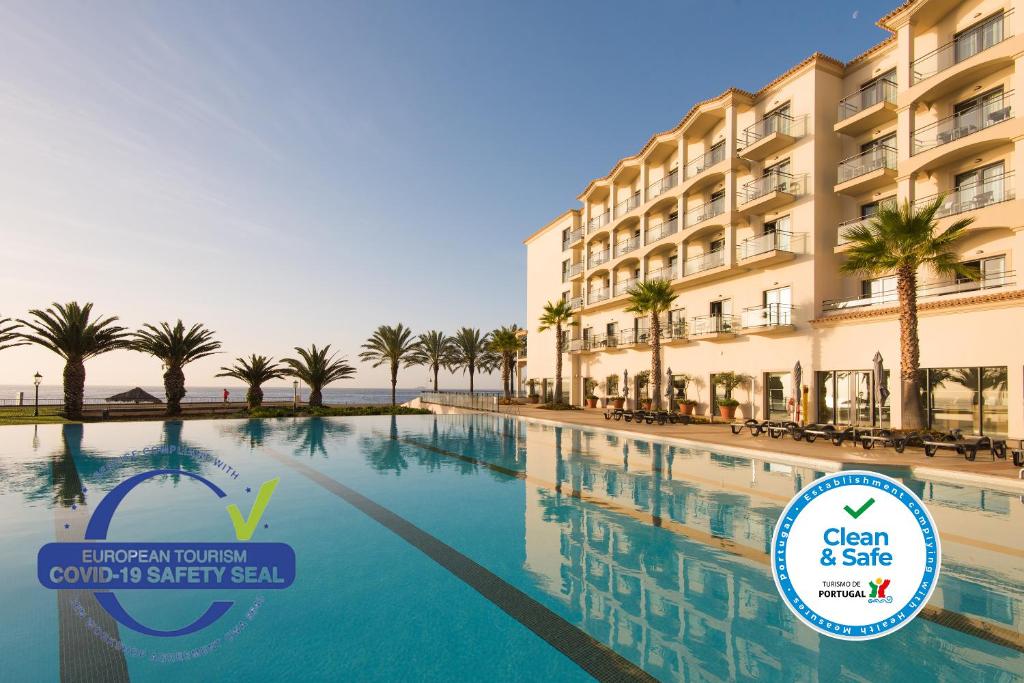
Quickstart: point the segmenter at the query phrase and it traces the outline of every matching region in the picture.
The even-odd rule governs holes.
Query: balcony
[[[641,244],[640,236],[636,236],[617,242],[614,247],[614,255],[616,258],[639,248]]]
[[[985,273],[980,280],[975,281],[959,278],[950,279],[920,284],[917,290],[918,301],[934,298],[962,294],[968,294],[981,291],[1011,286],[1015,283],[1015,271],[1003,271],[996,273]],[[822,305],[823,312],[838,312],[850,309],[884,305],[895,306],[898,302],[898,292],[893,288],[863,296],[838,299],[825,300]]]
[[[562,271],[562,282],[564,283],[580,275],[584,272],[584,264],[582,261],[570,265],[567,269]]]
[[[757,161],[761,161],[793,143],[795,139],[792,134],[794,127],[794,119],[788,115],[779,113],[774,113],[756,122],[742,131],[738,140],[739,154],[745,158]]]
[[[786,231],[775,231],[742,240],[737,246],[737,258],[746,265],[755,263],[761,266],[765,266],[794,259],[797,252],[803,250],[806,240],[806,233],[793,233]]]
[[[987,50],[992,48],[1013,36],[1012,22],[1007,20],[1012,16],[1012,10],[996,15],[968,31],[963,32],[958,38],[913,61],[911,65],[911,84],[915,85],[937,74],[952,68]]]
[[[675,277],[675,269],[674,265],[671,265],[649,270],[646,272],[644,280],[649,282],[656,280],[672,281]]]
[[[687,341],[689,337],[688,327],[685,320],[674,320],[672,321],[663,321],[662,331],[663,341],[670,343]]]
[[[788,304],[773,303],[761,306],[745,308],[742,313],[741,320],[744,332],[756,334],[774,334],[783,333],[794,329],[793,307]]]
[[[1012,103],[1013,91],[1009,91],[991,101],[982,103],[914,131],[912,138],[912,155],[917,155],[923,152],[952,143],[1013,118]]]
[[[709,315],[691,318],[689,334],[690,338],[698,338],[712,341],[731,338],[735,337],[737,329],[737,319],[731,315]]]
[[[614,284],[613,289],[613,296],[619,296],[627,294],[630,289],[637,282],[636,278],[631,278],[619,281]]]
[[[669,220],[648,228],[646,234],[646,244],[651,244],[662,239],[667,236],[678,232],[678,219],[674,218]]]
[[[710,201],[697,206],[687,211],[685,215],[685,223],[686,227],[694,226],[725,213],[725,204],[724,197],[718,197]]]
[[[629,329],[623,330],[618,333],[618,346],[624,346],[639,344],[645,344],[649,343],[649,330],[645,328]]]
[[[739,209],[744,212],[761,213],[773,210],[791,202],[795,199],[796,188],[793,176],[787,173],[779,172],[772,172],[767,175],[749,182],[744,185],[738,193],[738,198]]]
[[[568,233],[568,237],[563,240],[562,245],[563,251],[567,250],[572,246],[582,241],[584,234],[583,228],[578,228]]]
[[[594,304],[608,300],[610,298],[611,294],[610,288],[605,287],[588,291],[587,300],[588,305]]]
[[[843,160],[838,165],[837,184],[833,190],[837,193],[860,194],[891,184],[895,183],[897,159],[897,152],[893,147],[884,146],[878,146]]]
[[[581,339],[574,339],[570,340],[568,347],[568,351],[571,353],[578,353],[587,350],[588,343],[587,345],[588,340],[579,338]]]
[[[606,263],[611,260],[611,251],[607,248],[600,251],[593,252],[589,255],[588,264],[588,268],[594,268]]]
[[[837,122],[834,126],[834,132],[852,136],[860,135],[887,122],[896,120],[897,85],[890,80],[880,80],[866,86],[859,91],[841,100],[838,106]]]
[[[520,360],[527,360],[527,343],[524,337],[524,341],[522,341],[520,347],[517,351],[517,358]]]
[[[726,156],[725,144],[719,144],[687,164],[685,168],[685,178],[690,179],[702,173],[706,170],[725,160]]]
[[[593,234],[605,226],[610,222],[612,216],[611,211],[605,211],[605,212],[595,217],[591,218],[587,225],[587,234]]]
[[[613,217],[616,219],[628,213],[642,204],[640,191],[637,192],[614,206],[613,213]]]
[[[718,272],[725,264],[725,249],[717,249],[686,260],[683,264],[683,269],[682,271],[684,280],[689,280],[704,279],[703,276]]]
[[[942,204],[934,216],[939,219],[965,213],[977,211],[1013,200],[1015,196],[1013,181],[1013,171],[981,182],[961,186],[946,194]],[[981,227],[1011,226],[1020,219],[1008,208],[1006,216],[986,216]],[[918,209],[935,201],[939,195],[931,195],[915,200],[914,205]]]
[[[647,189],[647,200],[649,201],[663,194],[672,188],[678,186],[679,176],[678,169],[674,169],[661,179],[650,184]]]
[[[569,299],[570,308],[573,310],[577,310],[582,309],[584,301],[582,296],[578,296]]]

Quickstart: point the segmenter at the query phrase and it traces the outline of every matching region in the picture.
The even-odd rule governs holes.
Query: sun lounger
[[[1018,440],[1018,444],[1016,448],[1012,448],[1011,451],[1013,465],[1017,467],[1024,467],[1024,439]]]
[[[762,426],[762,431],[767,432],[770,437],[776,439],[781,438],[788,435],[795,440],[799,440],[803,435],[802,431],[797,423],[789,421],[766,421]]]
[[[815,423],[799,429],[799,435],[808,442],[812,443],[819,438],[828,439],[834,446],[840,446],[844,440],[855,437],[854,429],[850,428],[840,428],[832,424]],[[793,436],[798,440],[797,436]]]
[[[987,450],[991,453],[993,461],[997,457],[1006,458],[1006,440],[995,440],[987,436],[969,436],[953,440],[922,439],[922,443],[924,447],[926,456],[933,457],[939,449],[955,450],[958,454],[963,455],[966,460],[971,461],[975,460],[979,450]]]
[[[892,430],[888,429],[866,429],[859,430],[856,438],[861,443],[863,450],[869,450],[877,445],[883,447],[891,447],[895,449],[897,453],[903,453],[908,443],[908,436],[900,435]]]
[[[756,437],[763,433],[766,424],[754,419],[748,419],[743,422],[734,422],[729,425],[732,434],[737,435],[741,433],[745,429],[749,429],[751,436]]]
[[[622,419],[624,412],[622,409],[617,408],[610,411],[606,410],[603,412],[605,420],[613,420],[618,421]]]

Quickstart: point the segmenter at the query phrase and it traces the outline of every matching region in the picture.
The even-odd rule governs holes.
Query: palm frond
[[[130,343],[129,334],[126,328],[113,324],[119,319],[115,316],[92,320],[92,303],[81,304],[74,301],[65,304],[55,303],[45,310],[33,309],[28,312],[33,319],[15,321],[22,327],[15,333],[23,341],[44,347],[68,360],[85,360],[115,350],[128,348]]]
[[[215,354],[222,344],[214,339],[214,332],[197,323],[186,329],[180,318],[173,327],[167,322],[161,322],[158,326],[147,323],[131,337],[131,346],[134,350],[154,356],[169,366],[182,367],[194,361]]]

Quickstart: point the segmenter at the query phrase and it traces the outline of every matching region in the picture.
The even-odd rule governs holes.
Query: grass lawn
[[[57,424],[69,422],[60,415],[60,408],[56,406],[41,406],[39,410],[41,414],[37,417],[33,415],[34,409],[31,405],[27,407],[5,408],[0,411],[0,425]]]

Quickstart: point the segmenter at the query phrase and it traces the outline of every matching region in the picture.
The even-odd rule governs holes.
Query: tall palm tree
[[[394,326],[380,325],[361,347],[366,350],[360,353],[360,359],[372,363],[372,367],[378,367],[386,363],[390,366],[391,402],[393,408],[396,404],[396,387],[399,368],[403,365],[407,367],[417,364],[416,361],[419,345],[411,330],[400,323]]]
[[[284,367],[273,362],[272,358],[260,355],[252,354],[249,359],[242,357],[236,359],[235,365],[228,367],[221,367],[221,372],[215,376],[220,377],[230,377],[243,382],[248,388],[246,395],[247,409],[252,410],[262,405],[263,395],[262,385],[268,381],[285,377],[287,371]]]
[[[908,200],[899,206],[883,204],[869,222],[847,229],[844,235],[850,245],[847,251],[847,259],[840,267],[841,272],[871,276],[896,274],[900,326],[901,426],[908,430],[921,429],[923,425],[919,391],[920,342],[918,333],[917,292],[918,271],[925,267],[940,276],[958,275],[977,280],[979,273],[959,262],[953,246],[974,219],[968,218],[960,219],[936,235],[936,215],[946,197],[941,196],[917,209]]]
[[[151,355],[160,360],[164,367],[163,379],[166,397],[166,416],[176,416],[181,414],[181,401],[186,394],[184,368],[189,363],[216,353],[221,346],[221,342],[214,340],[214,332],[197,323],[187,329],[180,319],[172,326],[167,322],[161,322],[158,326],[146,324],[132,336],[131,346],[134,350]]]
[[[6,318],[0,317],[0,350],[22,345],[29,343],[23,339],[18,333],[19,325],[10,319]]]
[[[438,376],[440,368],[451,369],[455,358],[455,349],[453,339],[440,330],[432,330],[419,335],[418,346],[414,356],[415,364],[427,366],[433,376],[433,390],[438,392]]]
[[[488,335],[482,334],[478,328],[461,327],[454,336],[453,340],[455,347],[455,355],[452,368],[462,368],[469,376],[469,388],[471,395],[474,391],[474,377],[477,370],[487,371],[490,358],[488,354]]]
[[[27,331],[17,333],[22,340],[47,348],[65,359],[63,378],[64,388],[65,416],[73,421],[81,418],[86,373],[84,364],[86,360],[110,351],[127,348],[129,344],[129,334],[126,328],[116,325],[117,316],[92,319],[92,303],[81,304],[73,301],[65,304],[53,303],[51,307],[44,310],[34,309],[28,312],[35,320],[17,320]]]
[[[314,408],[323,406],[322,391],[323,387],[334,381],[348,378],[355,374],[355,368],[348,364],[345,358],[336,358],[337,353],[329,355],[330,348],[329,344],[319,350],[314,343],[308,350],[298,347],[294,348],[299,358],[282,358],[281,362],[288,367],[285,375],[294,377],[306,384],[310,390],[309,405]]]
[[[555,331],[555,344],[556,352],[554,402],[559,404],[562,400],[562,367],[563,345],[562,334],[563,326],[571,326],[577,324],[572,320],[573,312],[571,306],[567,300],[561,299],[554,302],[548,301],[545,305],[539,320],[540,324],[538,331],[543,332],[553,327]]]
[[[677,297],[668,281],[659,279],[637,283],[629,291],[628,307],[624,310],[639,315],[650,315],[649,337],[651,350],[651,365],[652,407],[657,410],[661,408],[661,316],[669,311]]]
[[[498,359],[505,399],[511,400],[511,373],[516,361],[516,355],[521,346],[518,334],[521,328],[514,324],[509,326],[504,326],[491,332],[489,336],[488,350]]]

